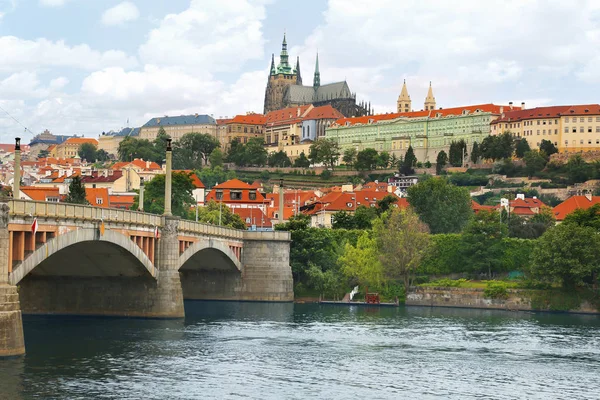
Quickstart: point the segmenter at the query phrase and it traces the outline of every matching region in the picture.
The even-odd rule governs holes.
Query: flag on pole
[[[37,218],[34,218],[33,222],[31,226],[31,230],[34,236],[37,232],[38,228]]]

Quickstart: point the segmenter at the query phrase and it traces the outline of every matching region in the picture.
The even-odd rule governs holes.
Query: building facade
[[[514,108],[511,104],[504,110],[499,118],[491,123],[491,133],[495,135],[508,131],[518,138],[525,138],[532,149],[538,149],[542,140],[548,140],[554,144],[560,152],[584,152],[600,150],[600,104],[539,107],[526,109],[523,102],[520,108]]]
[[[356,104],[356,95],[351,92],[348,85],[345,81],[321,85],[318,54],[316,60],[312,86],[303,86],[300,69],[299,56],[296,61],[296,66],[292,67],[289,61],[286,38],[284,34],[279,64],[275,66],[274,53],[272,57],[270,71],[265,92],[264,114],[277,110],[311,104],[315,106],[331,105],[345,116],[349,117],[367,115],[371,113],[370,104],[362,103]]]
[[[228,147],[230,142],[237,138],[242,143],[247,143],[248,140],[252,138],[264,138],[265,125],[266,121],[266,117],[262,114],[248,113],[245,115],[237,115],[232,119],[225,123],[226,129],[226,138],[224,147]]]
[[[169,116],[153,118],[141,127],[139,135],[140,139],[147,139],[152,141],[156,138],[161,127],[165,130],[166,134],[170,136],[174,141],[178,141],[183,136],[188,133],[196,133],[209,134],[217,139],[217,124],[215,119],[208,115],[203,115],[196,114],[192,115],[186,115],[170,117]]]
[[[469,106],[404,113],[385,114],[356,118],[344,118],[337,121],[330,127],[326,129],[326,137],[336,140],[343,150],[353,147],[359,151],[368,148],[373,148],[379,151],[386,151],[399,157],[405,154],[409,146],[412,146],[418,160],[424,162],[428,161],[435,162],[438,153],[443,150],[448,153],[450,144],[454,141],[464,140],[470,148],[473,142],[481,143],[484,138],[490,134],[490,123],[500,116],[502,107],[492,104],[482,104]]]
[[[118,156],[118,151],[119,145],[124,138],[129,137],[139,137],[140,128],[124,128],[118,132],[110,131],[106,133],[104,132],[99,136],[98,141],[98,150],[104,150],[110,155],[114,156]]]
[[[98,140],[91,138],[73,137],[66,140],[62,143],[56,146],[56,158],[73,158],[78,157],[78,152],[81,145],[87,143],[91,144],[97,147],[98,145]],[[89,160],[90,162],[95,160]]]

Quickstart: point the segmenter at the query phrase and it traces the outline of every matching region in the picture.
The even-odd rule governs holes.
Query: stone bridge
[[[259,301],[293,301],[292,275],[289,260],[289,232],[251,232],[198,223],[177,218],[116,209],[106,209],[72,204],[10,200],[0,203],[0,357],[24,353],[21,313],[124,316],[160,318],[180,318],[184,316],[183,299],[196,299]],[[33,221],[37,221],[37,229],[33,229]]]

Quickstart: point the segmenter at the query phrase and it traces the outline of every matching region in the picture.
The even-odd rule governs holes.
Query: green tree
[[[238,138],[234,138],[230,143],[229,148],[227,154],[226,161],[230,163],[234,163],[235,165],[240,167],[245,166],[247,162],[246,159],[247,157],[245,153],[245,147]]]
[[[544,152],[548,157],[552,155],[553,154],[558,153],[558,150],[554,144],[551,141],[544,139],[540,142],[540,144],[539,148],[540,152]]]
[[[222,205],[212,200],[203,207],[198,207],[198,222],[207,223],[215,225],[219,225],[229,227],[243,230],[247,229],[246,224],[240,216],[232,212],[226,205]],[[189,219],[195,218],[195,210],[191,211],[190,210]]]
[[[208,164],[208,159],[213,150],[220,146],[219,142],[209,134],[191,133],[187,133],[180,138],[174,145],[173,154],[173,164],[175,169],[201,169],[203,165]]]
[[[147,159],[158,163],[162,163],[166,158],[166,147],[167,141],[170,137],[166,132],[164,128],[161,126],[158,131],[157,136],[152,143],[154,151],[153,157]]]
[[[46,149],[42,149],[44,150],[40,150],[37,157],[38,159],[45,158],[49,157],[49,151]]]
[[[192,195],[194,188],[190,174],[182,172],[172,173],[172,190],[171,205],[173,215],[179,216],[183,218],[188,218],[190,210],[196,203]],[[144,199],[144,211],[155,214],[163,214],[165,202],[165,175],[157,175],[149,182],[145,184]],[[136,198],[133,208],[137,210],[139,198]]]
[[[456,141],[452,141],[450,145],[449,152],[449,161],[451,165],[455,167],[459,167],[463,165],[463,160],[466,153],[467,146],[464,140],[460,139],[462,140]]]
[[[600,270],[600,236],[595,228],[569,223],[563,223],[548,230],[538,241],[538,245],[534,247],[532,254],[532,263],[530,271],[533,278],[544,282],[561,284],[566,290],[589,283],[595,283],[597,274]]]
[[[570,223],[586,227],[591,227],[600,233],[600,204],[596,204],[589,208],[585,209],[579,208],[574,211],[566,216],[562,224]]]
[[[473,164],[477,164],[481,156],[480,146],[479,146],[478,142],[474,142],[472,148],[470,156],[470,159]]]
[[[280,151],[269,154],[267,163],[271,167],[290,167],[292,164],[289,158],[286,153],[282,150],[280,150]]]
[[[383,267],[384,276],[388,279],[394,281],[402,281],[406,291],[412,285],[416,271],[429,245],[429,233],[426,225],[421,222],[411,208],[405,209],[393,209],[388,216],[377,219],[373,226],[373,232],[376,243],[380,261]]]
[[[376,202],[377,206],[377,213],[380,215],[386,212],[391,209],[393,205],[397,203],[399,199],[396,195],[389,194],[384,197]]]
[[[445,151],[441,150],[438,154],[436,160],[436,174],[440,176],[443,171],[443,170],[447,164],[448,160],[448,157]]]
[[[310,147],[309,158],[313,164],[318,163],[322,163],[327,167],[333,170],[334,167],[340,156],[340,149],[339,145],[335,140],[331,139],[323,138],[318,138]]]
[[[110,158],[110,156],[106,150],[102,149],[101,149],[96,152],[96,159],[99,161],[104,162],[109,160]]]
[[[119,143],[118,152],[119,161],[132,161],[137,158],[140,158],[146,160],[153,160],[156,156],[155,150],[153,145],[148,139],[140,139],[133,137],[127,137]]]
[[[357,153],[357,157],[355,165],[357,170],[372,170],[376,169],[378,161],[378,153],[375,149],[371,148],[367,148]]]
[[[79,157],[83,160],[85,160],[89,162],[95,162],[97,158],[97,148],[94,144],[90,143],[84,143],[79,146],[78,153]]]
[[[263,138],[250,138],[247,143],[245,147],[245,152],[247,164],[251,166],[264,166],[267,162],[268,155],[267,151],[264,146],[264,142]]]
[[[357,152],[356,148],[352,147],[344,150],[342,160],[348,167],[349,168],[353,168],[356,162],[357,156]]]
[[[535,150],[533,151],[528,151],[522,156],[524,163],[525,161],[526,169],[525,167],[527,173],[530,178],[534,176],[538,173],[542,171],[546,165],[547,161],[545,154],[541,153]]]
[[[384,282],[384,273],[382,264],[379,260],[376,240],[370,237],[369,232],[364,232],[359,236],[355,246],[349,243],[345,245],[343,253],[339,258],[342,273],[353,281],[365,286],[371,286],[380,287]]]
[[[355,220],[353,215],[344,210],[341,210],[333,214],[332,229],[355,229],[356,227]]]
[[[86,192],[84,184],[83,184],[80,176],[76,176],[72,178],[72,179],[69,185],[69,193],[65,200],[66,203],[79,204],[90,205],[86,198]]]
[[[356,229],[360,229],[364,230],[371,229],[373,221],[374,221],[378,214],[376,209],[372,207],[368,207],[361,205],[356,208],[354,215],[355,225]]]
[[[302,153],[294,160],[294,167],[299,168],[306,168],[310,167],[310,162],[306,156],[304,152],[300,152]]]
[[[196,171],[196,174],[201,181],[207,188],[211,188],[217,184],[224,182],[231,179],[235,179],[236,177],[235,171],[225,171],[221,166],[217,166],[210,168],[204,168],[200,171]]]
[[[515,152],[516,157],[518,158],[522,158],[524,157],[526,153],[531,151],[531,149],[528,142],[526,138],[521,138],[520,140],[516,141]]]
[[[379,153],[376,166],[383,169],[387,169],[390,163],[391,158],[389,153],[385,151],[383,151]]]
[[[218,167],[222,167],[223,165],[224,156],[222,150],[219,148],[215,148],[211,153],[209,157],[209,161],[211,168]]]
[[[451,184],[445,178],[429,178],[413,186],[408,189],[408,201],[418,214],[421,220],[427,224],[432,233],[456,233],[460,232],[469,220],[472,214],[471,201],[469,190],[465,188],[455,186]]]
[[[410,175],[414,174],[414,168],[417,163],[417,159],[414,153],[412,146],[409,146],[403,160],[400,165],[399,170],[401,174],[406,175]]]
[[[509,132],[505,132],[500,135],[495,135],[487,136],[482,142],[480,147],[481,155],[484,158],[494,161],[502,159],[510,159],[514,150],[514,140],[512,134]]]
[[[501,268],[501,261],[503,253],[503,248],[502,243],[504,238],[507,237],[508,231],[506,224],[501,223],[499,219],[499,214],[495,211],[481,210],[479,213],[475,214],[466,227],[463,234],[463,259],[470,267],[472,272],[477,273],[487,273],[490,280],[494,272],[499,272]]]
[[[586,163],[584,159],[579,155],[573,155],[568,161],[566,165],[567,172],[568,178],[570,183],[581,183],[591,179],[592,175],[592,168],[590,164]]]

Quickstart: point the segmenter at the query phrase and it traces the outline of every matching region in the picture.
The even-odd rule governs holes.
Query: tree
[[[352,147],[344,150],[342,161],[350,168],[352,168],[355,164],[357,156],[357,152],[356,148]]]
[[[198,208],[198,221],[215,225],[219,225],[219,221],[221,225],[237,229],[241,229],[243,230],[247,229],[246,223],[244,221],[240,216],[232,212],[226,205],[222,205],[212,200],[204,206]],[[195,210],[189,212],[195,214]],[[191,213],[188,217],[192,218]]]
[[[474,215],[465,228],[463,235],[463,257],[464,261],[470,268],[472,272],[479,273],[487,273],[490,280],[493,272],[499,272],[503,251],[502,240],[507,236],[508,232],[507,226],[500,222],[498,213],[494,211],[481,210],[479,213]]]
[[[147,159],[161,164],[166,157],[166,147],[167,141],[170,137],[166,132],[164,128],[161,126],[158,131],[157,136],[152,143],[153,144],[154,152],[152,158],[147,158]]]
[[[313,164],[318,163],[323,163],[327,167],[333,170],[334,167],[340,156],[340,149],[339,145],[335,140],[331,139],[323,138],[318,138],[310,147],[309,158]]]
[[[575,155],[570,158],[566,165],[567,173],[570,183],[581,183],[586,181],[591,178],[592,173],[592,169],[590,164],[586,163],[584,159],[579,155]]]
[[[69,193],[65,200],[66,203],[79,204],[90,205],[86,198],[86,192],[84,184],[83,184],[80,176],[76,176],[72,178],[72,179],[69,185]]]
[[[220,146],[219,142],[215,138],[208,134],[192,133],[188,133],[184,135],[174,144],[173,162],[175,169],[201,169],[203,165],[208,164],[208,158],[214,149]]]
[[[146,160],[153,160],[156,156],[154,146],[148,139],[140,139],[128,136],[119,143],[118,152],[119,161],[132,161],[136,158],[140,158]]]
[[[528,151],[524,154],[522,158],[526,165],[526,168],[525,168],[529,178],[533,177],[537,173],[542,171],[546,165],[547,161],[545,154],[541,153],[535,150],[533,151]]]
[[[49,151],[46,149],[42,149],[44,150],[40,150],[37,157],[38,159],[45,158],[49,157]]]
[[[264,142],[263,138],[250,138],[245,146],[245,150],[246,160],[247,164],[251,166],[264,166],[267,162],[268,155],[267,151],[264,147]]]
[[[389,194],[384,197],[376,202],[377,206],[377,213],[380,215],[386,212],[392,208],[392,205],[397,203],[399,199],[396,195],[390,194]]]
[[[448,157],[446,153],[443,150],[438,153],[436,160],[436,174],[440,176],[442,172],[448,161]]]
[[[376,150],[372,148],[367,148],[357,153],[356,165],[356,169],[361,170],[372,170],[376,169],[378,160],[378,154]]]
[[[456,141],[452,141],[450,145],[449,152],[449,161],[451,165],[455,167],[459,167],[463,165],[463,161],[466,153],[467,146],[464,140],[460,139],[462,140]]]
[[[226,171],[220,166],[217,166],[209,168],[204,168],[200,171],[196,171],[196,174],[201,181],[207,188],[211,188],[217,184],[224,182],[231,179],[235,179],[236,175],[235,171]]]
[[[268,160],[267,162],[270,167],[289,167],[292,165],[290,160],[286,153],[282,150],[278,151],[280,152],[273,152],[268,156]]]
[[[310,166],[310,162],[306,156],[304,152],[300,152],[302,153],[294,160],[294,164],[293,166],[297,168],[307,168]]]
[[[172,174],[172,192],[171,203],[173,215],[179,216],[183,218],[188,218],[190,210],[196,203],[192,195],[194,188],[190,174],[182,172],[176,172]],[[149,182],[145,184],[144,199],[144,211],[155,214],[163,214],[165,202],[165,175],[157,175]],[[135,199],[134,209],[138,208],[139,197]]]
[[[95,162],[97,158],[97,148],[94,144],[90,143],[84,143],[82,144],[81,144],[78,150],[78,154],[81,159],[90,162]]]
[[[109,160],[110,158],[110,156],[107,151],[103,149],[99,149],[96,153],[96,159],[99,161],[104,162]]]
[[[363,205],[359,205],[356,209],[354,213],[355,227],[356,229],[360,229],[364,230],[371,229],[373,220],[378,217],[377,210],[372,207],[367,207]]]
[[[383,169],[387,169],[389,165],[390,161],[390,155],[387,151],[383,151],[379,153],[377,160],[376,166]]]
[[[481,153],[479,144],[476,142],[474,142],[472,148],[470,156],[470,159],[473,164],[477,164],[481,156]]]
[[[587,209],[582,209],[580,208],[567,215],[562,223],[572,223],[577,225],[586,227],[590,227],[594,229],[598,232],[600,232],[600,204],[596,204],[591,207]]]
[[[419,216],[421,220],[427,224],[432,233],[456,233],[460,232],[469,220],[472,214],[471,201],[469,189],[455,186],[449,183],[447,179],[441,178],[429,178],[413,186],[408,189],[408,201]]]
[[[364,232],[359,236],[355,247],[349,243],[345,245],[343,254],[339,258],[339,263],[343,274],[352,280],[364,286],[371,286],[380,287],[384,280],[383,267],[378,257],[376,240],[370,237],[369,232]]]
[[[399,169],[401,174],[406,175],[410,175],[414,174],[414,168],[417,162],[417,159],[414,153],[412,146],[409,146],[403,160],[400,165]]]
[[[595,278],[600,270],[600,236],[593,227],[581,226],[574,223],[563,223],[548,230],[538,241],[538,245],[534,247],[532,254],[531,274],[533,278],[550,283],[558,282],[566,289],[571,289],[589,282],[595,283]]]
[[[551,141],[544,139],[540,142],[540,144],[539,148],[540,152],[544,152],[548,157],[552,155],[553,154],[558,153],[558,150],[554,144]]]
[[[242,144],[238,138],[234,138],[230,143],[226,158],[226,162],[233,163],[237,166],[245,166],[246,164],[245,146]]]
[[[500,135],[487,136],[482,142],[480,147],[481,155],[484,158],[494,161],[502,159],[507,159],[512,156],[514,148],[514,142],[512,134],[509,132],[505,132]]]
[[[209,161],[211,168],[218,167],[222,167],[223,163],[224,156],[222,150],[219,148],[215,148],[211,153],[209,157]]]
[[[418,266],[429,245],[429,233],[426,225],[420,221],[416,213],[410,208],[404,209],[393,209],[387,218],[383,217],[376,220],[373,227],[373,231],[379,255],[379,259],[383,267],[384,276],[389,279],[402,281],[406,290],[411,287]]]
[[[529,144],[526,138],[522,138],[516,142],[515,150],[515,154],[517,158],[523,158],[526,153],[530,151],[531,151]]]
[[[399,160],[398,159],[395,153],[392,153],[389,164],[391,168],[399,168],[398,163]]]
[[[355,229],[356,227],[355,221],[353,215],[344,210],[340,210],[333,214],[332,229]]]

